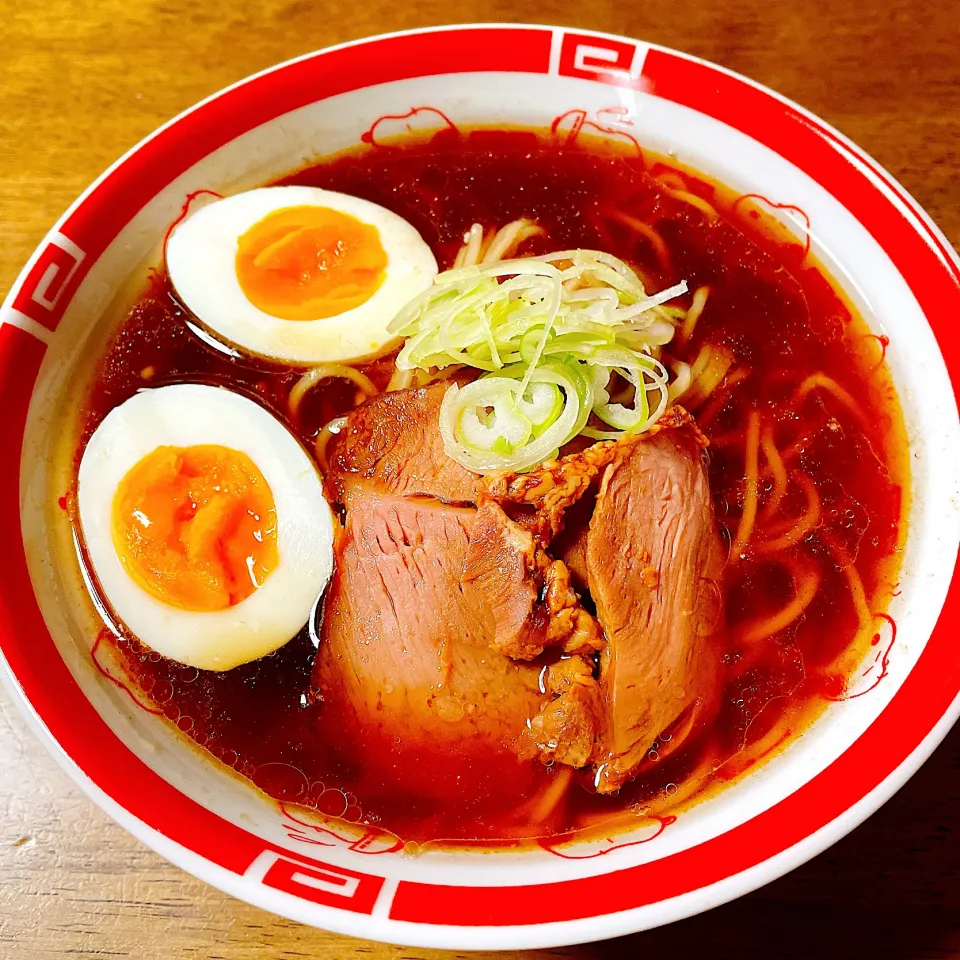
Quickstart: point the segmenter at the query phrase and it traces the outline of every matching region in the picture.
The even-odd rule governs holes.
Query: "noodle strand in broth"
[[[749,413],[746,435],[744,506],[733,543],[730,549],[731,562],[735,563],[742,558],[752,535],[757,513],[758,495],[758,463],[760,416],[756,409]]]
[[[794,521],[788,520],[767,527],[765,533],[768,539],[762,539],[755,543],[753,550],[759,555],[774,553],[794,546],[806,538],[819,523],[821,516],[821,501],[815,485],[806,474],[799,472],[794,475],[806,498],[806,507],[803,514]]]
[[[768,427],[761,435],[761,446],[768,468],[772,475],[773,486],[760,514],[760,522],[767,522],[774,516],[787,490],[788,474],[782,458],[776,446],[773,429]]]
[[[766,617],[758,618],[737,628],[733,634],[739,642],[750,645],[766,640],[793,624],[804,612],[816,596],[822,577],[818,565],[812,561],[794,556],[786,556],[779,561],[790,573],[794,586],[794,596],[788,604],[774,614]]]
[[[308,370],[292,388],[288,397],[288,409],[292,417],[297,417],[304,398],[307,393],[323,381],[333,378],[347,379],[357,385],[360,394],[363,399],[376,395],[379,391],[371,379],[354,367],[343,364],[327,364],[314,367]]]

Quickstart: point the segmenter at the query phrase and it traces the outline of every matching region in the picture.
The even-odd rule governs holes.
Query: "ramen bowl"
[[[84,193],[43,240],[16,282],[0,313],[0,387],[5,413],[0,430],[12,460],[0,483],[0,518],[9,548],[0,591],[0,636],[5,680],[36,733],[77,784],[120,824],[171,862],[240,899],[309,925],[362,937],[429,947],[506,949],[561,945],[626,934],[694,914],[750,891],[815,856],[877,809],[926,759],[960,712],[960,665],[949,628],[960,616],[960,589],[954,581],[960,528],[960,432],[954,386],[960,376],[960,263],[944,237],[893,178],[832,128],[769,90],[704,61],[642,42],[579,30],[503,24],[449,27],[371,38],[291,60],[216,94],[158,130],[122,158]],[[912,473],[901,581],[889,612],[896,629],[883,634],[856,675],[851,695],[831,704],[813,725],[761,767],[681,814],[675,823],[639,822],[636,830],[558,847],[489,851],[438,849],[412,856],[395,836],[374,827],[356,832],[272,801],[189,743],[157,712],[146,710],[91,655],[97,620],[58,558],[71,550],[69,523],[57,516],[55,464],[62,406],[81,358],[130,294],[130,284],[195,190],[239,191],[276,179],[316,158],[359,144],[436,126],[439,118],[458,125],[545,127],[559,120],[665,154],[743,194],[763,196],[784,227],[806,241],[877,335],[889,342],[887,357],[906,420]]]

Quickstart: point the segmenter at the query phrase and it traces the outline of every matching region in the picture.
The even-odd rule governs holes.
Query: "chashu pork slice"
[[[446,455],[438,426],[440,406],[453,381],[442,381],[423,387],[388,392],[370,399],[351,412],[339,434],[331,445],[327,481],[328,493],[334,501],[347,504],[352,490],[373,489],[383,493],[430,496],[451,503],[474,503],[480,491],[480,478]]]
[[[604,737],[596,758],[598,791],[614,792],[634,775],[658,736],[714,701],[718,667],[710,637],[719,616],[717,583],[725,557],[716,529],[703,454],[704,440],[692,424],[681,425],[622,443],[603,474],[588,531],[584,558],[588,583],[607,642],[601,658],[600,687],[606,717]]]
[[[549,559],[529,531],[514,523],[479,487],[479,478],[463,470],[444,454],[438,426],[439,405],[449,385],[442,383],[374,398],[353,411],[332,445],[326,490],[344,508],[336,571],[328,588],[312,684],[323,701],[323,723],[338,723],[338,739],[354,742],[353,754],[371,769],[408,768],[395,780],[409,779],[409,764],[424,761],[423,793],[441,795],[454,783],[481,783],[480,773],[506,769],[502,760],[510,757],[520,778],[539,748],[531,734],[532,721],[553,696],[542,684],[543,663],[533,662],[547,645],[592,650],[599,644],[600,631],[570,590],[563,565]],[[515,797],[517,782],[501,785]]]
[[[483,593],[461,581],[477,510],[427,499],[353,490],[339,549],[337,569],[328,591],[313,684],[324,700],[324,711],[337,718],[366,756],[377,755],[381,766],[428,759],[435,770],[438,758],[449,758],[448,770],[453,779],[477,762],[495,763],[498,756],[519,758],[533,754],[524,737],[528,720],[537,714],[545,698],[538,685],[539,667],[511,660],[494,650],[495,616]]]

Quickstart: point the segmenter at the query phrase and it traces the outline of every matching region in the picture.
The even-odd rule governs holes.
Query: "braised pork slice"
[[[468,767],[480,770],[494,753],[521,759],[537,752],[545,762],[597,766],[599,790],[613,792],[635,773],[656,737],[679,721],[686,724],[697,704],[708,696],[715,673],[707,643],[716,591],[705,587],[718,575],[721,553],[713,521],[699,434],[683,410],[668,414],[648,435],[594,445],[524,474],[478,479],[446,456],[437,425],[447,383],[375,397],[352,412],[331,451],[327,490],[346,510],[337,571],[329,586],[314,676],[316,690],[355,738],[359,756],[379,755],[395,767],[429,754],[451,758],[439,767],[456,781]],[[575,586],[589,585],[602,627],[581,605]],[[568,557],[582,580],[572,583],[570,567],[547,548]],[[564,543],[562,533],[567,518],[575,525]],[[552,647],[550,658],[533,662]]]
[[[445,381],[427,386],[384,393],[367,401],[351,412],[344,427],[331,445],[328,476],[328,492],[335,501],[346,504],[353,481],[364,480],[379,492],[405,495],[427,495],[452,503],[473,503],[478,496],[480,478],[446,455],[438,425],[440,405],[451,382]]]
[[[595,486],[596,478],[625,448],[648,439],[660,431],[673,429],[693,423],[689,413],[680,407],[672,407],[666,411],[649,433],[613,440],[602,441],[545,462],[528,472],[501,471],[484,477],[480,483],[484,494],[496,500],[510,513],[517,509],[522,523],[546,546],[564,530],[567,513],[579,503],[592,501],[588,493]]]
[[[519,758],[534,756],[538,749],[530,734],[531,722],[556,695],[540,687],[542,664],[529,663],[550,644],[568,652],[593,653],[601,645],[601,629],[581,607],[564,565],[550,558],[529,531],[514,522],[477,487],[479,478],[464,471],[444,454],[437,421],[446,383],[375,398],[353,411],[333,445],[326,481],[328,493],[344,506],[344,526],[338,545],[338,566],[328,589],[312,682],[328,716],[342,717],[345,731],[353,731],[359,755],[381,757],[380,766],[409,762],[411,757],[450,757],[442,767],[454,778],[499,753]],[[591,727],[588,736],[594,743],[600,734]]]
[[[446,752],[461,758],[530,753],[525,735],[527,721],[537,714],[545,698],[538,686],[539,667],[514,661],[496,652],[490,645],[495,632],[493,608],[481,592],[463,584],[461,579],[477,511],[432,500],[353,490],[339,550],[337,569],[329,589],[312,681],[325,706],[357,740],[358,749],[376,755],[434,755]]]
[[[693,425],[682,425],[621,444],[603,475],[587,538],[586,560],[588,583],[608,642],[601,658],[600,689],[606,714],[604,741],[599,758],[597,784],[599,792],[615,792],[636,770],[658,736],[675,722],[712,696],[717,668],[708,639],[718,617],[716,582],[724,556],[715,527],[702,449],[704,442]]]
[[[482,482],[485,493],[506,508],[520,511],[517,515],[543,545],[547,545],[563,529],[565,513],[581,499],[589,489],[593,480],[615,455],[618,444],[613,441],[604,441],[554,460],[549,460],[527,472],[502,471],[485,477]]]
[[[579,768],[599,759],[603,748],[601,738],[605,727],[604,704],[597,682],[593,675],[592,663],[586,658],[575,656],[560,660],[546,670],[544,688],[556,698],[545,704],[531,723],[530,734],[543,761],[547,763],[556,762]]]
[[[581,608],[579,597],[571,587],[569,572],[563,562],[551,558],[528,529],[510,519],[498,503],[485,498],[480,504],[474,524],[462,579],[480,594],[492,611],[494,624],[493,647],[504,655],[518,660],[532,660],[549,647],[558,647],[567,653],[592,654],[602,647],[602,634],[594,618]]]
[[[581,592],[588,591],[587,545],[589,526],[596,500],[596,490],[591,490],[566,510],[563,519],[563,528],[553,540],[550,547],[551,553],[564,563],[570,572],[572,585]]]

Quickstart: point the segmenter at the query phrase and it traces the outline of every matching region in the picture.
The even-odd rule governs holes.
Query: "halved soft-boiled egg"
[[[199,209],[173,230],[166,247],[167,270],[178,295],[199,320],[222,339],[255,355],[301,364],[364,359],[384,352],[398,341],[387,325],[405,304],[432,284],[438,267],[430,249],[409,223],[387,209],[356,197],[304,185],[260,188],[215,201]]]
[[[257,403],[223,388],[179,383],[140,392],[111,411],[92,434],[80,461],[77,496],[79,521],[88,556],[107,604],[134,636],[165,657],[202,669],[225,670],[267,655],[288,642],[306,623],[332,572],[334,532],[331,510],[323,495],[321,479],[310,457],[283,425]]]

